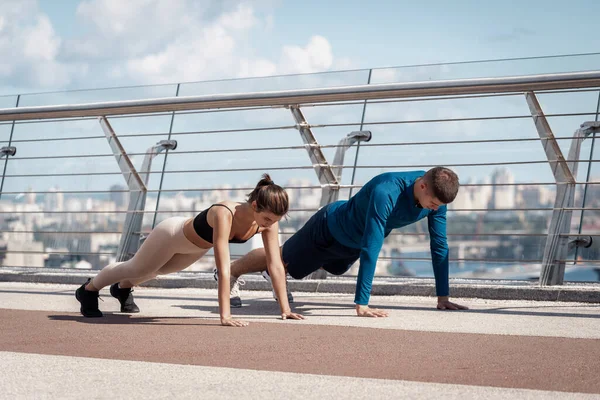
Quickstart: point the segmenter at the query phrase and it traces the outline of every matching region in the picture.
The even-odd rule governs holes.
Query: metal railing
[[[252,107],[289,107],[293,105],[346,101],[357,101],[422,97],[429,96],[467,95],[497,93],[510,93],[564,89],[594,88],[600,86],[600,71],[553,74],[501,78],[471,79],[447,81],[419,82],[348,86],[323,89],[306,89],[281,91],[194,96],[68,105],[28,107],[0,110],[0,121],[16,121],[63,118],[112,116],[210,109]]]
[[[171,215],[193,215],[211,202],[229,198],[242,200],[261,172],[269,172],[289,190],[293,202],[289,218],[282,222],[282,240],[292,234],[318,207],[340,198],[348,198],[371,177],[383,171],[423,169],[442,164],[457,169],[462,181],[461,198],[449,208],[449,236],[453,276],[488,276],[498,270],[520,268],[522,277],[539,274],[541,285],[561,284],[567,270],[583,265],[593,271],[600,258],[592,238],[599,235],[600,205],[594,195],[597,189],[594,146],[600,103],[600,71],[489,78],[371,84],[373,70],[367,70],[366,84],[331,85],[319,88],[182,96],[186,84],[175,85],[175,97],[21,107],[23,96],[17,96],[14,108],[0,109],[3,173],[0,188],[0,233],[4,238],[3,265],[11,266],[10,255],[43,256],[45,266],[53,255],[89,260],[96,269],[109,259],[125,260],[134,253],[143,237],[162,219]],[[420,223],[389,235],[380,258],[390,275],[424,269],[406,265],[413,261],[428,263],[426,226]],[[16,245],[19,234],[32,240],[30,245]],[[150,162],[161,150],[167,150],[160,164]],[[465,181],[464,177],[492,177],[478,182]],[[343,162],[348,151],[354,164]],[[109,164],[110,157],[117,157],[117,164]],[[519,169],[516,173],[496,167]],[[244,251],[232,252],[238,258]]]

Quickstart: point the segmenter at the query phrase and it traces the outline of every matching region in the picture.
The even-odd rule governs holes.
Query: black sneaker
[[[134,291],[130,288],[119,288],[117,283],[110,286],[110,294],[114,297],[119,300],[121,307],[120,311],[124,313],[139,313],[140,311],[137,305],[135,304],[132,293]]]
[[[89,291],[84,288],[89,283],[91,279],[88,279],[83,285],[76,290],[75,295],[76,299],[81,303],[80,311],[83,316],[91,318],[98,317],[102,317],[103,315],[98,306],[99,291]]]

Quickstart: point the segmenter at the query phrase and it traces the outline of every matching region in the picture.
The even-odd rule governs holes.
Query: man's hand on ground
[[[439,296],[438,298],[437,309],[442,310],[466,310],[469,308],[468,307],[455,303],[449,301],[449,297],[447,296]]]
[[[289,319],[300,320],[304,319],[304,316],[302,314],[296,313],[290,311],[286,311],[281,314],[282,319],[284,320]]]
[[[388,317],[388,313],[384,310],[377,309],[371,308],[367,305],[358,305],[357,303],[356,308],[356,312],[358,316],[363,317]]]

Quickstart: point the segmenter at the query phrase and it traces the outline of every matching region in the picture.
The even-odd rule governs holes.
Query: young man
[[[357,316],[384,317],[388,315],[386,311],[372,308],[368,306],[377,260],[384,240],[393,229],[403,227],[427,217],[430,237],[430,243],[439,309],[466,309],[466,307],[449,301],[449,272],[448,249],[446,234],[446,205],[452,202],[458,193],[459,181],[455,172],[443,167],[436,167],[426,172],[422,171],[384,173],[373,178],[355,195],[348,201],[338,201],[321,208],[302,228],[286,241],[282,247],[282,259],[289,275],[296,279],[301,279],[321,268],[335,275],[341,275],[348,271],[355,261],[360,260],[355,297]],[[270,257],[263,249],[257,249],[231,264],[232,279],[249,272],[265,271]]]

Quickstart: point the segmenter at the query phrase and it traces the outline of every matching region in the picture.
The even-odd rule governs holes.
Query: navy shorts
[[[341,275],[348,271],[360,256],[360,249],[351,248],[343,245],[333,238],[327,225],[327,217],[329,205],[324,207],[311,217],[306,224],[283,244],[282,253],[283,261],[287,268],[288,273],[295,279],[301,279],[322,268],[333,275]]]

